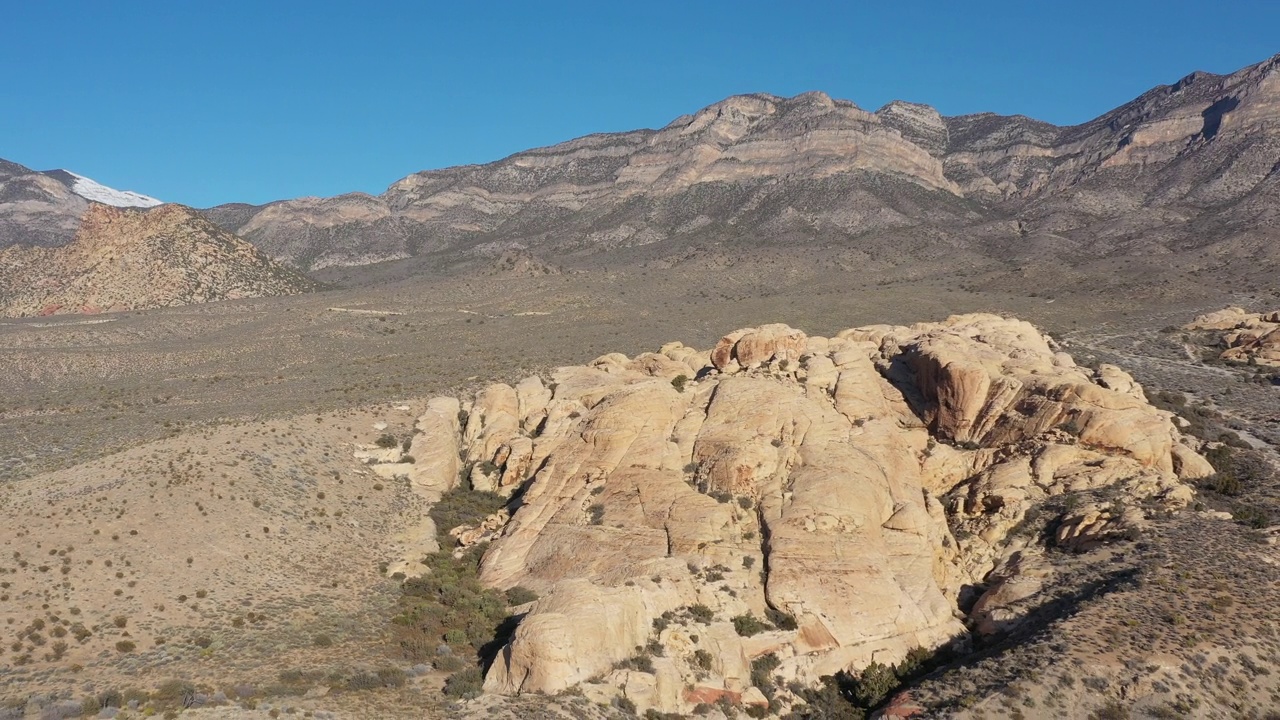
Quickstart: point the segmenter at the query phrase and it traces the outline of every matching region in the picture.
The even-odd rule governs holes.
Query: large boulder
[[[1025,557],[1035,556],[1034,535],[1017,532],[1033,508],[1060,494],[1114,487],[1118,496],[1179,508],[1192,494],[1178,477],[1203,474],[1206,464],[1179,436],[1168,415],[1147,405],[1141,387],[1119,368],[1082,369],[1028,323],[990,315],[969,315],[910,327],[870,326],[819,339],[779,324],[727,334],[708,355],[674,343],[634,358],[610,353],[584,367],[558,368],[544,381],[489,387],[476,398],[459,444],[496,490],[524,487],[517,504],[458,535],[461,543],[491,541],[479,568],[482,582],[499,589],[524,586],[540,594],[488,672],[487,690],[555,693],[579,684],[595,697],[626,697],[642,709],[687,713],[700,701],[758,702],[761,692],[751,686],[751,661],[767,653],[777,657],[776,675],[806,683],[875,661],[893,663],[916,647],[939,647],[966,633],[959,601],[967,588],[994,583],[977,622],[993,629],[1013,624],[1038,585]],[[1063,519],[1062,546],[1080,550],[1143,530],[1138,511],[1112,517],[1104,510]],[[631,661],[638,648],[657,648],[651,662]]]
[[[1280,367],[1280,311],[1249,313],[1237,306],[1200,316],[1184,328],[1188,330],[1209,332],[1215,335],[1218,345],[1223,348],[1220,354],[1221,359],[1233,362]]]

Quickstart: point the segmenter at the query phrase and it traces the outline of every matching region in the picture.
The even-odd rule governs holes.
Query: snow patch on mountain
[[[121,191],[103,185],[89,178],[67,171],[67,174],[74,178],[71,187],[72,192],[88,200],[118,207],[152,207],[164,204],[161,200],[130,191]]]

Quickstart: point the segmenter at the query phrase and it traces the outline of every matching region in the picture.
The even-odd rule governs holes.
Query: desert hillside
[[[80,221],[73,242],[56,248],[14,244],[0,251],[0,316],[17,317],[71,313],[92,313],[184,305],[240,298],[294,294],[316,289],[316,283],[295,270],[278,265],[248,243],[216,227],[190,209],[177,205],[165,205],[149,210],[118,208],[91,202]]]

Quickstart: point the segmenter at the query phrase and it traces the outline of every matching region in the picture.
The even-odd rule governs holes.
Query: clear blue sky
[[[495,160],[514,152],[594,132],[656,127],[734,93],[758,92],[786,95],[817,89],[873,109],[894,98],[930,103],[949,115],[992,110],[1066,124],[1083,122],[1147,90],[1198,69],[1226,73],[1280,52],[1280,0],[1075,0],[862,1],[584,2],[298,2],[71,0],[56,2],[8,0],[0,17],[0,156],[38,169],[67,168],[111,185],[197,206],[385,189],[392,181],[418,170]]]

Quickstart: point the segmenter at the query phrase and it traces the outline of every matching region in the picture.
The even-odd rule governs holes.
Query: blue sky
[[[784,96],[819,89],[872,110],[895,98],[932,104],[946,114],[992,111],[1069,124],[1085,121],[1149,89],[1198,69],[1226,73],[1280,52],[1280,3],[1275,0],[1143,0],[1052,2],[1037,0],[847,2],[609,2],[296,2],[73,0],[31,3],[9,1],[0,24],[0,156],[38,169],[67,168],[111,185],[197,206],[354,191],[380,192],[396,179],[419,170],[495,160],[517,151],[590,133],[659,126],[737,92],[768,92]]]

